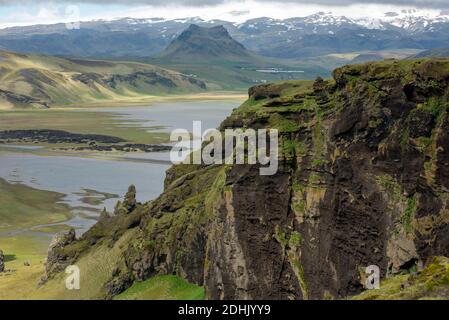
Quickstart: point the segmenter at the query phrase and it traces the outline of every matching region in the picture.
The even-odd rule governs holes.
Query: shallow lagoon
[[[79,234],[84,232],[94,224],[101,210],[105,207],[108,211],[112,211],[117,201],[121,199],[126,192],[129,185],[134,184],[137,189],[137,195],[138,201],[143,202],[156,198],[163,190],[163,184],[166,170],[170,167],[168,153],[129,153],[118,159],[105,159],[59,155],[55,156],[47,155],[43,156],[36,154],[24,152],[28,149],[20,146],[20,152],[14,152],[14,146],[6,148],[3,145],[0,149],[0,177],[12,183],[23,183],[34,188],[58,192],[66,194],[64,201],[72,208],[73,218],[63,223],[77,228]],[[88,111],[112,113],[118,122],[126,126],[141,126],[153,131],[169,132],[178,128],[192,130],[192,121],[201,120],[203,124],[203,131],[209,128],[216,128],[239,103],[235,101],[190,101],[188,102],[161,103],[146,107],[142,106],[121,108],[95,108]],[[30,151],[37,148],[33,146]]]

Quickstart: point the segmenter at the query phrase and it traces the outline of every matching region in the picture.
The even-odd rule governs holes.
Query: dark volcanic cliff
[[[305,299],[340,298],[360,293],[363,289],[364,266],[379,265],[383,278],[416,269],[428,263],[433,256],[449,256],[449,119],[448,114],[449,60],[422,60],[418,61],[390,61],[345,67],[335,70],[333,81],[289,82],[250,88],[250,99],[223,122],[221,128],[278,128],[280,132],[280,168],[275,176],[261,176],[256,165],[219,166],[174,166],[167,173],[165,192],[157,199],[147,204],[137,204],[131,208],[126,203],[117,205],[117,216],[104,218],[78,241],[60,249],[58,263],[66,264],[88,254],[91,247],[106,245],[112,247],[128,230],[133,230],[133,239],[122,249],[124,258],[104,285],[104,297],[110,297],[126,289],[133,282],[147,279],[157,274],[175,274],[205,287],[207,299]],[[448,298],[448,290],[437,293]]]

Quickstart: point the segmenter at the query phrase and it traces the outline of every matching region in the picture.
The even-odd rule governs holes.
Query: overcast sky
[[[100,0],[82,0],[78,1],[62,0],[55,1],[43,0],[14,0],[0,0],[0,27],[19,25],[42,24],[82,20],[101,19],[112,19],[122,17],[133,17],[140,18],[161,17],[169,19],[198,16],[204,19],[220,19],[240,22],[253,18],[265,16],[276,18],[285,18],[297,16],[304,16],[321,11],[331,12],[337,15],[343,15],[351,17],[383,17],[386,12],[397,11],[407,8],[418,8],[424,14],[436,16],[442,12],[449,12],[449,0],[286,0],[282,1],[258,0],[119,0],[106,1]]]

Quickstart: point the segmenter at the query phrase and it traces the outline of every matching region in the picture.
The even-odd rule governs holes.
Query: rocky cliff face
[[[176,274],[194,283],[205,286],[208,299],[307,299],[340,298],[357,294],[363,290],[364,267],[378,265],[383,278],[425,266],[435,256],[449,256],[449,119],[448,114],[449,60],[391,61],[344,67],[336,70],[332,81],[288,82],[251,88],[249,100],[224,121],[221,128],[277,128],[280,132],[280,168],[274,176],[261,176],[256,165],[212,166],[174,166],[167,173],[165,192],[157,199],[144,205],[139,204],[99,223],[80,240],[64,249],[79,256],[94,244],[115,242],[126,228],[136,228],[136,236],[124,252],[126,263],[116,271],[105,285],[105,296],[109,297],[122,291],[134,281],[144,280],[157,274]]]

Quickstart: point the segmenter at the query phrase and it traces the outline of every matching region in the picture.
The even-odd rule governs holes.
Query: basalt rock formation
[[[126,289],[132,282],[144,280],[158,274],[175,274],[205,287],[207,299],[309,299],[340,298],[356,295],[364,290],[365,266],[378,265],[383,279],[403,273],[420,272],[421,268],[432,268],[435,256],[449,256],[449,126],[448,105],[449,83],[449,60],[418,60],[414,61],[386,61],[340,68],[335,71],[333,80],[317,79],[316,83],[296,81],[251,88],[249,99],[221,124],[221,128],[275,128],[279,130],[280,148],[279,171],[273,176],[260,176],[258,165],[177,165],[168,170],[164,191],[158,199],[145,204],[136,204],[134,210],[125,215],[119,214],[100,222],[73,244],[66,247],[67,252],[73,249],[79,255],[87,254],[92,246],[107,243],[111,245],[128,230],[134,230],[133,239],[123,250],[124,260],[104,285],[104,297],[110,297]],[[410,279],[414,284],[427,274]],[[444,297],[449,290],[439,290]],[[426,292],[422,295],[438,294]]]
[[[124,140],[113,136],[90,134],[82,134],[72,133],[60,130],[40,129],[34,130],[12,130],[0,131],[0,139],[12,141],[34,143],[39,142],[55,144],[60,143],[88,144],[95,143],[118,143],[126,141]]]
[[[55,235],[52,240],[50,244],[48,249],[47,258],[45,264],[45,268],[46,274],[42,280],[45,282],[52,275],[58,272],[64,271],[65,269],[76,256],[64,254],[63,249],[76,241],[76,234],[74,229],[70,229],[69,231],[65,232],[61,232]]]
[[[5,270],[5,266],[4,262],[5,258],[2,250],[0,250],[0,273],[4,272]]]
[[[118,202],[115,209],[115,214],[128,214],[134,211],[137,205],[136,196],[136,188],[134,185],[130,185],[127,192],[125,195],[123,203],[122,202]]]

